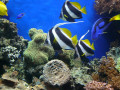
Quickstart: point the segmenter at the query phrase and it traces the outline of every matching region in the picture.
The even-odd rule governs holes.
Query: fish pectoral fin
[[[84,53],[80,56],[85,56],[85,53]]]
[[[81,9],[81,5],[77,2],[69,2],[78,9],[80,10]]]
[[[77,35],[76,35],[71,38],[74,45],[77,45],[78,40],[77,39]]]
[[[80,11],[85,14],[87,14],[85,5]]]
[[[65,14],[64,13],[64,17],[68,18],[69,17]]]
[[[56,44],[57,42],[56,38],[55,40],[54,38],[53,43]]]
[[[109,33],[107,32],[103,32],[103,34]]]
[[[86,44],[90,46],[91,45],[89,40],[87,39],[83,40],[80,41],[82,41],[86,43]]]
[[[118,14],[116,15],[111,18],[110,18],[109,22],[116,20],[120,20],[120,14]]]
[[[98,33],[99,35],[109,33],[107,32],[101,32],[103,33]]]
[[[120,30],[116,31],[120,34]]]
[[[65,28],[60,28],[60,30],[61,30],[71,38],[72,36],[71,32],[67,29]]]
[[[94,43],[92,43],[91,48],[93,50],[95,50]]]

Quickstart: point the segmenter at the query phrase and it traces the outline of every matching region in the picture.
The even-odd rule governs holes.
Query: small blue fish
[[[99,37],[101,35],[105,33],[106,33],[108,32],[104,32],[110,25],[112,21],[119,20],[120,20],[120,14],[119,14],[117,15],[116,15],[111,18],[101,18],[96,21],[93,26],[91,32],[91,39],[93,40],[97,40]]]
[[[22,13],[18,15],[17,18],[17,19],[21,19],[25,14],[26,13]]]

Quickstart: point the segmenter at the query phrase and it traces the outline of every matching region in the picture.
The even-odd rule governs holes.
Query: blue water
[[[31,40],[30,39],[30,37],[28,35],[29,29],[32,28],[42,29],[47,33],[55,24],[64,22],[66,22],[60,19],[59,18],[59,17],[63,3],[66,1],[64,0],[9,0],[8,4],[7,2],[8,11],[8,15],[10,16],[6,17],[11,21],[17,23],[18,33],[19,35],[25,37],[23,38]],[[69,0],[73,2],[75,1],[80,3],[82,7],[85,6],[86,6],[87,11],[87,15],[83,14],[83,18],[75,21],[80,21],[78,20],[84,21],[84,23],[80,23],[68,25],[60,26],[69,29],[72,33],[72,35],[76,35],[77,33],[78,39],[89,30],[91,31],[93,23],[100,17],[96,12],[94,9],[94,0]],[[95,53],[94,57],[99,57],[99,58],[104,55],[105,55],[106,51],[110,50],[109,49],[109,43],[107,39],[103,37],[105,36],[103,34],[98,40],[94,42],[95,46]],[[25,13],[24,17],[20,19],[16,19],[18,14],[20,14],[21,13]],[[85,39],[89,39],[92,43],[93,41],[91,39],[91,33],[90,31],[88,35],[86,35]]]

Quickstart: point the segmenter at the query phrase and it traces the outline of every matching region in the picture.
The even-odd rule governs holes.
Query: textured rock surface
[[[52,60],[47,63],[44,67],[43,71],[44,81],[51,84],[52,85],[56,85],[60,86],[68,82],[70,78],[70,71],[66,64],[62,61],[60,60],[55,60],[57,59],[53,60]]]

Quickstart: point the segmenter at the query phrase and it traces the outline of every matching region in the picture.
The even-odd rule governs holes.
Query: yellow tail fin
[[[78,40],[77,39],[77,35],[76,35],[71,38],[74,45],[77,45]]]
[[[86,7],[83,7],[80,11],[85,14],[87,14],[86,9]]]
[[[92,50],[95,50],[94,45],[94,44],[93,42],[91,46]]]
[[[110,22],[116,20],[120,20],[120,14],[118,14],[116,15],[109,19],[111,20],[109,20]]]

